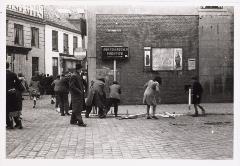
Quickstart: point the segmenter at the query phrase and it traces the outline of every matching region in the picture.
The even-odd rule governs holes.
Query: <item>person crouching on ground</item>
[[[197,77],[192,77],[192,104],[194,104],[195,112],[196,113],[192,116],[197,117],[198,115],[198,110],[197,106],[198,107],[201,109],[203,117],[205,114],[205,109],[200,105],[202,93],[203,93],[203,89],[201,84],[200,83],[197,79]]]
[[[118,105],[120,102],[121,87],[120,86],[117,81],[113,81],[113,84],[109,87],[110,91],[108,104],[109,110],[111,106],[114,106],[114,114],[116,118],[118,115]]]
[[[91,84],[88,95],[86,102],[86,112],[85,117],[88,118],[90,113],[92,109],[92,106],[98,107],[99,109],[98,114],[99,118],[106,118],[107,109],[106,102],[106,94],[104,89],[105,85],[105,79],[103,78],[99,78],[101,79],[96,80],[93,82]]]
[[[159,77],[155,77],[154,80],[150,80],[143,86],[146,87],[144,94],[143,100],[143,104],[146,104],[147,106],[147,119],[153,119],[151,118],[158,119],[155,115],[157,103],[158,98],[160,98],[159,95],[160,90],[159,90],[161,83],[161,78]],[[149,112],[150,110],[150,106],[152,106],[152,110],[153,110],[152,112],[153,116],[151,117]]]

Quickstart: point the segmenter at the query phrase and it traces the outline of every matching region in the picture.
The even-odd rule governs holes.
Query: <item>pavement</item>
[[[233,159],[233,103],[202,104],[206,110],[207,116],[192,117],[190,114],[194,113],[193,106],[189,112],[187,104],[157,105],[157,111],[158,115],[164,112],[183,114],[182,116],[177,116],[176,119],[160,117],[156,120],[139,117],[135,119],[126,119],[120,120],[111,115],[111,111],[106,119],[100,119],[93,115],[87,119],[83,117],[84,122],[88,125],[84,128],[69,124],[70,116],[61,116],[50,103],[50,96],[43,96],[37,103],[37,107],[33,109],[31,100],[27,99],[23,100],[23,129],[18,129],[6,130],[6,158],[9,159],[193,159],[206,160],[210,159],[217,160],[229,160]],[[146,106],[142,105],[126,105],[118,107],[120,116],[138,114],[146,113]]]

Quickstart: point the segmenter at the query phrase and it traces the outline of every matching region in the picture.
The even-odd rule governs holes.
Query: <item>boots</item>
[[[16,124],[14,127],[20,129],[22,129],[23,128],[21,118],[19,117],[14,117],[14,120]]]
[[[34,97],[34,101],[33,99],[34,103],[33,108],[35,108],[36,104],[36,99]]]
[[[193,117],[198,117],[198,111],[195,111],[195,115],[194,113]]]
[[[13,125],[13,121],[11,119],[6,123],[8,123],[6,127],[8,129],[13,129],[14,128]]]

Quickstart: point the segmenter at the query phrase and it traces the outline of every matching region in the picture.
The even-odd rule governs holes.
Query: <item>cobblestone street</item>
[[[156,108],[158,114],[166,111],[172,113],[181,113],[185,115],[179,116],[174,119],[161,117],[157,120],[149,120],[144,117],[133,119],[120,120],[112,116],[110,111],[107,119],[100,119],[94,116],[87,119],[83,116],[83,121],[89,125],[85,128],[69,124],[70,116],[62,116],[54,110],[54,105],[50,105],[50,96],[45,96],[37,102],[37,109],[32,109],[32,101],[28,100],[23,100],[23,130],[17,129],[7,130],[6,137],[6,154],[8,159],[16,158],[19,159],[61,159],[66,158],[71,159],[75,158],[80,159],[140,159],[144,158],[165,159],[233,159],[233,104],[203,104],[207,113],[206,117],[190,117],[187,105],[182,104],[174,105],[160,105]],[[120,106],[119,111],[120,115],[128,113],[130,114],[145,113],[145,106],[134,106]]]

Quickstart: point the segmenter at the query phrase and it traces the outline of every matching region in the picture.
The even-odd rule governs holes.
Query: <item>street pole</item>
[[[116,59],[114,59],[114,81],[116,81]]]
[[[191,88],[189,88],[189,94],[188,105],[190,111],[191,109]]]

